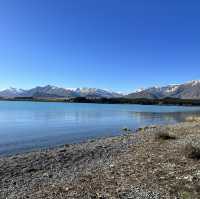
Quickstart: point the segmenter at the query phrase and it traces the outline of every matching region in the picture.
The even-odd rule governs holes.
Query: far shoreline
[[[125,98],[91,98],[79,97],[67,99],[65,98],[38,98],[30,97],[18,97],[14,98],[0,98],[0,101],[19,101],[38,102],[51,102],[70,103],[74,103],[103,104],[127,104],[146,105],[155,105],[174,106],[200,106],[200,100],[198,99],[181,99],[173,98],[155,99],[139,98],[135,99]]]

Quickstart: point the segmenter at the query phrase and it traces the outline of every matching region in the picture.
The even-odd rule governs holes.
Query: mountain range
[[[141,89],[135,92],[131,93],[126,96],[128,98],[134,99],[139,98],[158,99],[166,98],[170,98],[189,99],[200,99],[200,80],[192,80],[194,81],[187,82],[183,84],[170,85],[161,87],[152,87],[145,89]]]
[[[158,87],[151,87],[144,89],[140,89],[127,95],[123,95],[123,94],[106,90],[95,88],[65,88],[54,86],[48,85],[43,87],[39,86],[28,90],[12,88],[6,89],[0,92],[0,97],[6,98],[23,97],[33,97],[62,98],[60,97],[67,98],[81,97],[94,98],[114,98],[123,97],[133,99],[139,98],[156,99],[168,98],[191,99],[200,99],[200,80],[195,80],[181,84],[171,85]]]
[[[6,98],[23,97],[48,97],[57,98],[61,97],[68,98],[79,97],[104,98],[111,98],[122,97],[122,94],[115,92],[105,90],[101,89],[93,88],[77,88],[73,89],[69,88],[64,88],[48,85],[46,86],[42,86],[44,87],[39,86],[28,90],[13,88],[6,89],[2,91],[0,91],[0,97]]]

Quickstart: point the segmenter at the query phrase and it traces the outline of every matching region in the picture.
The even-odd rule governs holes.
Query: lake
[[[179,122],[184,121],[185,117],[193,115],[200,115],[200,107],[167,106],[139,105],[119,105],[97,104],[55,103],[33,102],[0,101],[0,155],[5,155],[29,151],[34,149],[52,147],[63,144],[81,142],[92,138],[112,136],[121,134],[123,126],[133,129],[147,125],[168,124],[173,124]]]

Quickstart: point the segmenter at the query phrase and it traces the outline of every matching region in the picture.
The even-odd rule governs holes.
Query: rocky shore
[[[0,158],[0,199],[66,199],[93,199],[97,198],[106,199],[128,199],[142,199],[177,198],[190,199],[200,198],[200,122],[192,119],[186,122],[167,126],[151,126],[139,129],[137,132],[124,134],[120,136],[107,138],[103,139],[91,140],[86,143],[67,145],[54,149],[45,150],[7,157]]]

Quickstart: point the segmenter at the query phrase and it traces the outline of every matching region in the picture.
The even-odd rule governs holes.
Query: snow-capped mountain
[[[24,97],[76,97],[76,95],[73,90],[71,90],[59,87],[48,85],[47,86],[41,87],[40,86],[33,88],[29,90],[28,90],[21,95]]]
[[[3,97],[17,97],[24,93],[26,91],[22,89],[19,89],[11,87],[2,91],[0,91],[0,96]]]
[[[118,97],[122,97],[122,94],[121,94],[114,92],[101,89],[93,88],[63,88],[55,86],[48,85],[43,87],[40,86],[27,90],[12,88],[7,89],[2,91],[0,91],[0,97],[10,98],[19,97],[65,97],[69,98],[76,97],[102,97],[109,98]]]
[[[156,99],[169,97],[173,98],[188,99],[200,99],[200,80],[195,80],[182,84],[171,85],[160,87],[152,87],[135,92],[132,93],[126,96],[128,98],[145,98]]]

